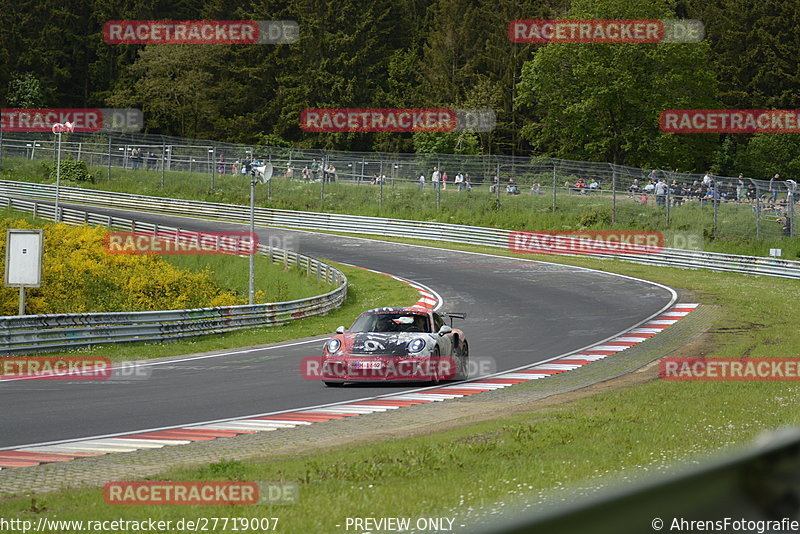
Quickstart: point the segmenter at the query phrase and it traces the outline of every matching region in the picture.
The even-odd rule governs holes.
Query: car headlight
[[[331,338],[326,344],[326,349],[329,354],[333,354],[339,351],[341,347],[341,341],[337,338]]]
[[[411,341],[408,345],[408,349],[409,353],[417,353],[424,349],[426,345],[426,341],[422,338],[418,338]]]

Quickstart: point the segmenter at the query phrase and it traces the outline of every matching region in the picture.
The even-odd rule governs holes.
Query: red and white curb
[[[699,304],[676,304],[667,311],[639,326],[611,339],[569,355],[475,380],[422,390],[268,415],[221,421],[182,427],[100,438],[93,438],[0,451],[0,468],[12,468],[67,461],[76,458],[98,456],[116,452],[130,452],[143,449],[160,448],[245,434],[286,429],[310,424],[387,411],[420,404],[427,404],[496,390],[566,372],[601,359],[612,357],[656,335],[693,311]],[[420,291],[421,295],[418,305],[430,308],[441,306],[441,298],[424,286],[395,277]]]

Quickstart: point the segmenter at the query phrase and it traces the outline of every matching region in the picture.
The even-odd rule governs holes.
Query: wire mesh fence
[[[619,225],[647,229],[703,230],[705,237],[776,238],[795,235],[794,210],[796,182],[782,179],[764,180],[683,173],[660,169],[646,169],[596,162],[584,162],[542,157],[529,157],[353,152],[242,145],[142,134],[107,135],[74,133],[63,136],[62,158],[86,161],[97,181],[117,182],[115,189],[138,193],[166,190],[197,199],[206,198],[237,202],[247,202],[250,173],[261,165],[271,162],[276,172],[266,187],[266,199],[273,207],[326,210],[404,218],[438,218],[447,213],[451,222],[470,222],[480,225],[502,225],[512,229],[556,230]],[[14,162],[43,163],[37,171],[45,180],[56,159],[55,135],[17,133],[0,137],[0,166]]]

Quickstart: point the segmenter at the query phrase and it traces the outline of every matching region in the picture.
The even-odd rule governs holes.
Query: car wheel
[[[344,382],[339,382],[325,381],[324,384],[328,387],[342,387],[344,384]]]
[[[458,359],[459,361],[459,371],[456,376],[456,380],[465,380],[469,378],[469,348],[468,343],[464,341],[460,350]]]
[[[431,377],[431,381],[434,385],[438,385],[441,381],[439,373],[440,355],[440,350],[438,346],[434,348],[431,359],[436,363],[432,366],[434,375]]]

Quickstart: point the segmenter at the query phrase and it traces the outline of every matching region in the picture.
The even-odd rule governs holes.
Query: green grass
[[[545,408],[424,436],[331,448],[296,458],[281,458],[268,461],[228,461],[198,469],[173,469],[159,478],[177,480],[231,479],[261,481],[300,481],[301,501],[295,506],[218,508],[206,507],[112,507],[103,503],[100,489],[70,490],[34,498],[14,499],[0,504],[0,516],[35,519],[40,515],[99,519],[152,517],[174,519],[218,515],[251,517],[277,516],[283,532],[335,532],[346,517],[425,517],[462,515],[469,524],[471,516],[507,508],[517,501],[535,506],[542,494],[600,483],[599,478],[610,474],[629,478],[661,470],[676,461],[702,458],[721,449],[747,442],[764,430],[800,422],[800,386],[785,382],[677,382],[655,381],[634,388],[610,391],[563,405]],[[796,281],[711,272],[661,268],[583,258],[557,258],[572,263],[656,281],[692,292],[692,298],[721,308],[706,356],[800,356],[800,336],[795,319],[800,313],[800,285]]]
[[[341,307],[324,315],[305,318],[281,326],[265,327],[241,330],[229,333],[195,337],[187,340],[164,343],[133,343],[99,346],[69,351],[47,353],[47,356],[64,356],[89,354],[109,358],[113,361],[139,360],[221,350],[265,344],[331,333],[340,325],[349,326],[356,316],[366,309],[382,306],[411,306],[418,298],[417,292],[408,285],[387,276],[330,262],[348,276],[349,285],[347,298]]]
[[[291,265],[287,270],[282,265],[271,263],[268,257],[257,255],[254,262],[255,284],[256,295],[260,297],[256,302],[277,302],[301,299],[323,294],[332,290],[336,287],[321,280],[317,280],[314,274],[309,275],[303,270]],[[249,291],[249,258],[225,255],[174,255],[162,257],[163,259],[180,268],[195,271],[209,270],[214,281],[220,288],[232,290],[246,303]]]
[[[325,201],[321,201],[321,184],[277,179],[272,180],[270,201],[266,200],[266,187],[258,186],[258,205],[283,209],[318,211],[432,221],[534,231],[609,230],[648,230],[692,232],[705,237],[705,250],[740,254],[767,255],[770,248],[783,248],[785,258],[800,258],[800,238],[782,238],[779,224],[765,218],[761,225],[762,239],[755,239],[756,221],[751,204],[722,204],[718,211],[717,237],[713,239],[713,211],[711,206],[701,206],[695,202],[672,210],[670,225],[666,224],[665,210],[651,205],[641,207],[623,193],[617,194],[617,222],[612,224],[611,199],[609,193],[582,196],[568,193],[562,189],[558,191],[558,210],[553,213],[551,192],[531,196],[523,186],[523,194],[516,196],[501,194],[501,208],[496,210],[496,200],[485,184],[469,192],[458,193],[452,185],[441,194],[441,207],[437,209],[437,194],[429,187],[421,192],[414,183],[395,181],[384,186],[383,203],[379,204],[379,187],[340,182],[325,184]],[[99,178],[95,184],[64,184],[91,188],[149,195],[239,204],[249,204],[249,181],[240,176],[218,175],[212,192],[210,175],[185,172],[165,172],[163,189],[160,172],[112,168],[109,181],[105,167],[94,167],[93,172]],[[0,178],[36,182],[52,182],[42,162],[16,158],[5,158]]]

